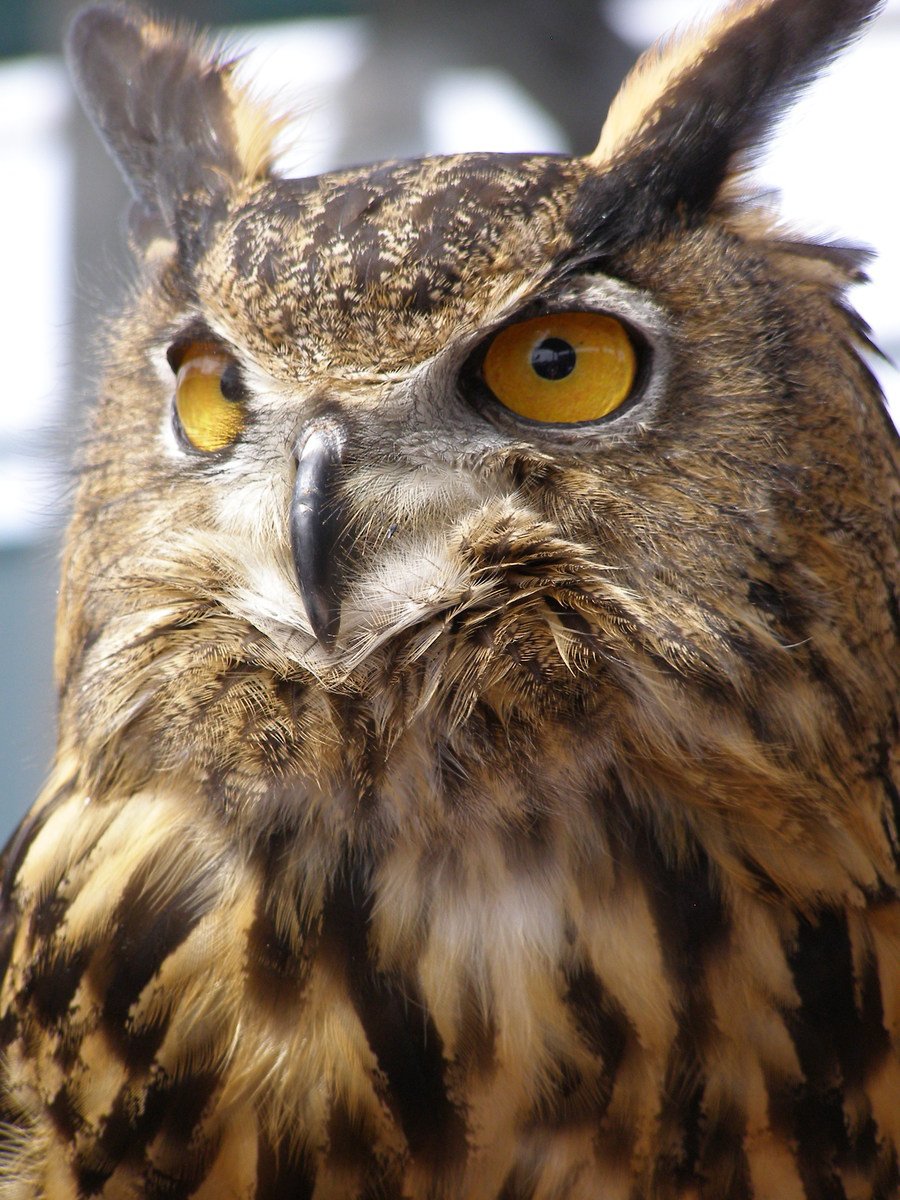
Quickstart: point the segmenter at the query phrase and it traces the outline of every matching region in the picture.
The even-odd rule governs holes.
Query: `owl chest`
[[[261,1144],[280,1146],[287,1128],[305,1145],[317,1196],[349,1196],[378,1179],[388,1195],[455,1195],[492,1200],[509,1180],[543,1170],[584,1178],[585,1196],[592,1196],[615,1160],[624,1177],[646,1168],[679,1029],[676,994],[644,893],[626,881],[607,896],[588,880],[554,869],[537,873],[500,864],[503,856],[486,835],[469,869],[434,852],[428,865],[400,847],[363,881],[344,870],[307,921],[299,955],[289,948],[286,922],[277,918],[277,905],[257,903],[245,930],[242,988],[230,1071],[252,1097]]]
[[[266,1197],[287,1194],[344,1200],[373,1193],[392,1198],[481,1200],[626,1195],[668,1158],[688,1177],[705,1093],[742,1114],[728,1129],[729,1154],[742,1155],[745,1125],[766,1110],[761,1064],[766,1054],[788,1078],[794,1069],[771,981],[757,991],[753,956],[722,961],[729,919],[697,878],[669,875],[651,857],[609,860],[551,837],[540,859],[510,852],[507,839],[483,829],[464,855],[396,837],[377,858],[293,845],[260,861],[236,858],[229,838],[187,823],[183,804],[158,797],[136,797],[117,813],[73,801],[55,812],[46,844],[37,840],[22,869],[26,884],[51,842],[62,855],[53,905],[35,925],[49,940],[9,977],[7,1000],[21,1030],[8,1056],[10,1074],[45,1141],[47,1162],[60,1163],[84,1193],[101,1178],[127,1191],[152,1178],[180,1180],[185,1195]],[[34,1074],[20,1047],[42,1045],[41,1073]],[[759,924],[750,943],[755,956],[772,931]]]

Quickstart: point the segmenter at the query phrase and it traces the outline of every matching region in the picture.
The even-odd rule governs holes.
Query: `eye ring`
[[[245,392],[238,366],[231,355],[218,343],[200,340],[170,347],[168,358],[176,377],[173,401],[173,418],[179,439],[188,449],[208,455],[220,453],[231,446],[243,432],[246,423]]]
[[[519,317],[498,329],[476,349],[463,371],[463,383],[478,408],[489,406],[495,415],[518,424],[562,431],[578,429],[612,421],[631,408],[642,394],[647,372],[647,344],[636,329],[616,315],[595,310],[572,309]]]

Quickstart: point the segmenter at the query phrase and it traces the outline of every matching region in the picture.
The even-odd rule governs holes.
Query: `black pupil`
[[[230,363],[223,371],[220,377],[219,386],[223,397],[229,401],[238,402],[244,398],[244,390],[239,370],[235,363]]]
[[[531,355],[531,365],[537,375],[546,380],[555,381],[565,378],[575,369],[577,356],[574,347],[563,339],[552,337],[545,339],[534,348]]]

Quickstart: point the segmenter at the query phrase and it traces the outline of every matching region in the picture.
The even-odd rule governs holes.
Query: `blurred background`
[[[0,332],[3,374],[0,415],[0,840],[35,797],[49,764],[54,738],[52,645],[58,551],[70,484],[67,465],[88,387],[87,348],[101,314],[115,310],[130,269],[123,233],[124,186],[73,99],[58,49],[76,0],[3,0],[0,40]],[[152,5],[153,11],[211,26],[246,55],[243,70],[297,118],[285,140],[282,168],[298,176],[377,158],[471,150],[591,151],[609,101],[636,54],[659,35],[710,10],[696,0],[340,0],[183,0]],[[872,30],[796,107],[756,172],[762,185],[782,190],[784,212],[800,229],[877,247],[871,285],[854,297],[886,353],[900,360],[900,223],[897,219],[900,32],[900,0],[890,0]],[[875,363],[896,412],[900,411],[900,380],[894,370]]]

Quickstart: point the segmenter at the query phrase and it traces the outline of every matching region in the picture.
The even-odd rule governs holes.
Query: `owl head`
[[[541,778],[546,807],[564,806],[568,789],[649,806],[677,843],[702,824],[708,852],[749,881],[774,873],[763,850],[776,838],[786,847],[771,887],[825,896],[876,883],[883,858],[883,795],[874,771],[851,769],[863,746],[884,745],[891,718],[890,566],[895,551],[888,507],[897,444],[860,351],[867,331],[842,298],[863,258],[846,246],[813,244],[782,228],[769,206],[746,198],[745,168],[789,100],[875,13],[875,0],[749,0],[644,57],[623,86],[590,157],[485,153],[385,163],[309,178],[281,178],[272,166],[277,125],[200,41],[123,8],[90,8],[77,19],[68,46],[81,98],[129,183],[136,280],[125,311],[109,325],[65,562],[59,652],[64,745],[79,744],[85,787],[116,791],[160,778],[241,804],[315,785],[355,797],[390,793],[395,762],[420,796],[493,779]]]

